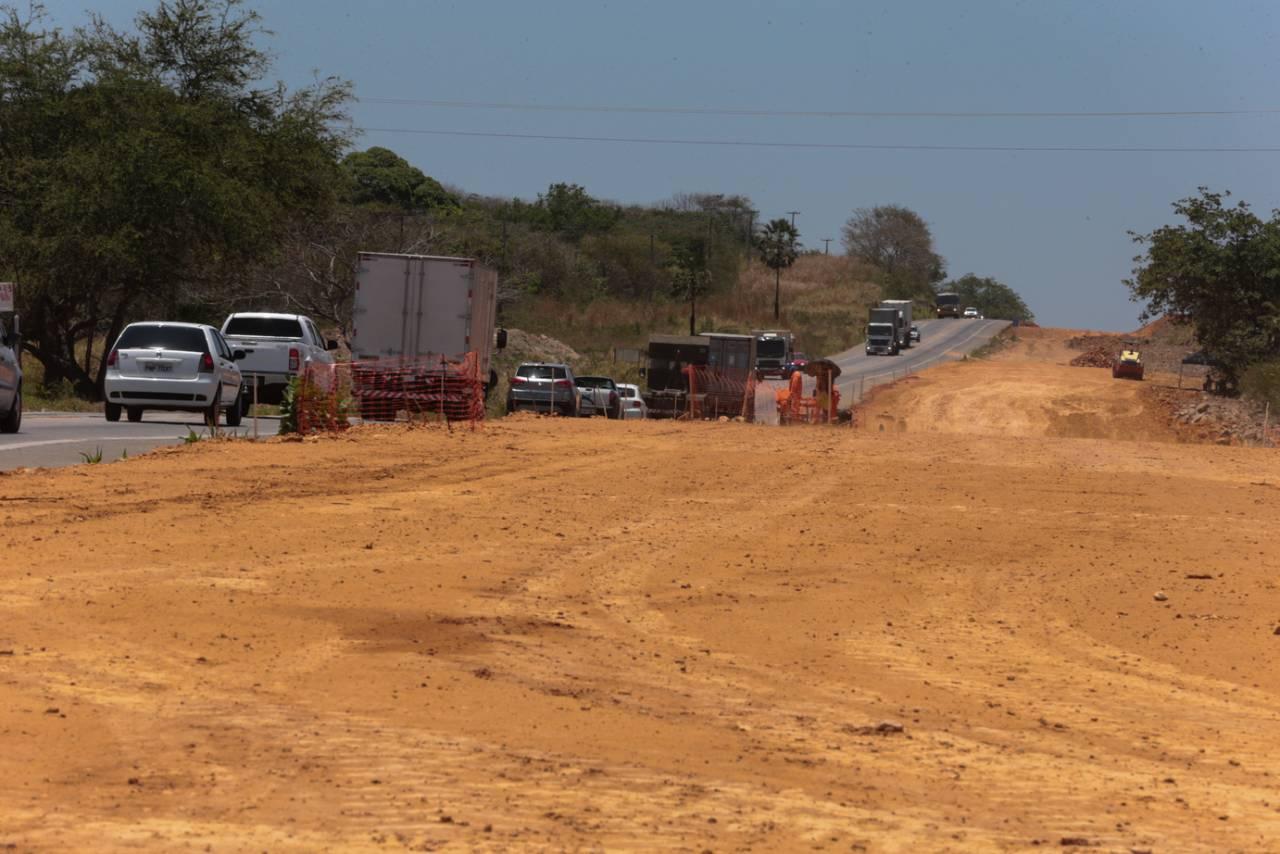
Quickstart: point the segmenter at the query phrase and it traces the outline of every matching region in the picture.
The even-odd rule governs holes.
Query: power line
[[[691,139],[570,135],[398,128],[383,128],[367,127],[356,129],[369,133],[409,134],[472,138],[666,145],[741,147],[791,149],[894,151],[1019,152],[1056,153],[1280,153],[1280,147],[1250,146],[1203,146],[1181,147],[1164,146],[978,145],[792,142],[711,139]]]
[[[1161,118],[1218,117],[1280,114],[1280,107],[1271,107],[1205,110],[1129,111],[864,111],[842,110],[790,110],[694,107],[550,104],[369,97],[357,99],[363,103],[402,106],[481,110],[502,110],[546,112],[619,113],[764,117],[869,118],[968,118],[991,119],[1027,118]]]

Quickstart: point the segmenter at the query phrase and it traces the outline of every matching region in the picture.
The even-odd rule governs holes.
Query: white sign
[[[0,312],[13,312],[15,309],[14,303],[15,293],[15,287],[14,283],[6,282],[0,282]]]

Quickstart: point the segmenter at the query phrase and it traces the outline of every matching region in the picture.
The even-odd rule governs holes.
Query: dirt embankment
[[[5,560],[0,565],[0,850],[231,849],[611,848],[713,850],[1016,850],[1080,839],[1108,850],[1263,850],[1280,838],[1279,539],[1280,457],[1255,449],[1045,439],[1040,437],[892,434],[725,425],[519,419],[471,431],[366,429],[338,439],[256,446],[203,444],[116,464],[0,477]],[[1037,392],[1008,392],[1027,415],[1060,392],[1046,373]]]

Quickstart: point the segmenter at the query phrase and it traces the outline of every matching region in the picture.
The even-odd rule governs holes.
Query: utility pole
[[[802,212],[798,211],[786,211],[791,217],[791,224],[794,229],[795,226],[795,217]]]
[[[832,238],[822,238],[824,245],[824,254],[829,255],[829,245],[831,241],[832,243]]]

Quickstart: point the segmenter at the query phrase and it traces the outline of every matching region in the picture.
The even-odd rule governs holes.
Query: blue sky
[[[476,102],[804,111],[1015,112],[1199,111],[1275,108],[1280,3],[1159,0],[852,2],[728,0],[565,2],[251,0],[275,34],[276,76],[291,84],[305,83],[316,71],[353,80],[358,97]],[[928,220],[951,274],[992,275],[1020,291],[1044,324],[1107,329],[1132,329],[1139,311],[1121,285],[1136,251],[1125,232],[1149,230],[1171,220],[1170,203],[1203,185],[1230,190],[1265,213],[1277,206],[1279,153],[1160,153],[817,150],[451,137],[369,131],[358,144],[389,146],[441,181],[481,194],[532,197],[555,181],[577,182],[597,196],[624,202],[655,202],[682,190],[749,194],[766,218],[794,209],[804,243],[820,247],[856,208],[892,202],[913,208]],[[362,127],[561,135],[896,145],[1234,147],[1280,146],[1280,114],[1167,118],[831,118],[484,110],[361,103],[353,112]],[[133,0],[45,0],[56,23],[75,25],[89,7],[122,26],[150,3]]]

